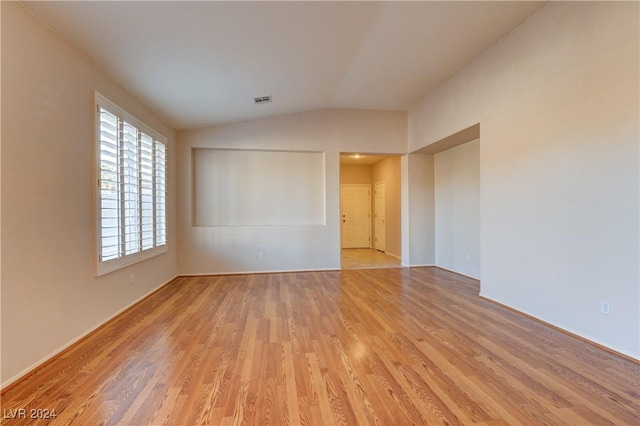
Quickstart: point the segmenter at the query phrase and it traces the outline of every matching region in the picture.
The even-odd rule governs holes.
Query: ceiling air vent
[[[273,102],[271,96],[264,96],[262,97],[255,97],[254,100],[254,104],[256,105]]]

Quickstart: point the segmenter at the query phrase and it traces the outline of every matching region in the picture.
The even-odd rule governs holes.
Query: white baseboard
[[[339,268],[325,268],[303,269],[272,270],[261,270],[239,271],[216,272],[200,273],[191,273],[185,272],[186,273],[181,273],[177,276],[185,277],[194,276],[212,276],[235,275],[241,275],[264,274],[289,273],[304,272],[311,272],[334,271],[339,271],[342,269],[338,267]]]
[[[484,293],[480,292],[479,297],[507,309],[529,318],[571,336],[599,347],[603,348],[603,349],[636,361],[640,361],[640,355],[628,351],[613,347],[597,339],[558,325],[540,318],[525,311],[511,306],[491,297],[486,296]]]
[[[176,275],[162,284],[146,293],[121,309],[117,311],[96,325],[61,347],[55,350],[40,360],[31,365],[7,381],[1,384],[0,391],[1,391],[13,383],[21,379],[68,348],[81,340],[102,326],[139,302],[143,300],[156,291],[165,286],[179,276]]]
[[[439,268],[447,271],[450,272],[470,278],[475,280],[480,281],[480,278],[478,277],[472,276],[455,270],[451,269],[438,265],[433,265]]]

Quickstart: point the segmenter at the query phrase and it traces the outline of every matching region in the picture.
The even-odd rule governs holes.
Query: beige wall
[[[396,257],[401,257],[401,185],[400,156],[391,156],[374,164],[372,168],[372,192],[376,183],[384,181],[385,185],[385,252]],[[372,223],[373,234],[375,239],[375,218]],[[374,204],[376,200],[372,200]]]
[[[640,359],[640,164],[639,157],[640,99],[640,39],[639,2],[551,2],[409,111],[409,151],[416,150],[480,122],[481,253],[482,295],[628,355]],[[409,230],[412,241],[431,239],[427,225],[411,211]],[[425,177],[412,174],[408,163],[409,199]],[[601,299],[611,302],[611,316],[600,314]]]
[[[412,153],[401,157],[401,183],[402,187],[401,200],[401,208],[402,222],[401,226],[402,254],[402,264],[406,266],[435,266],[435,215],[434,168],[434,156],[429,154],[420,154]]]
[[[38,21],[17,2],[1,2],[2,120],[1,126],[2,154],[1,292],[2,384],[6,384],[137,300],[173,278],[177,273],[177,238],[175,222],[175,148],[173,132],[147,109],[95,67],[74,48],[64,42]],[[149,260],[99,278],[94,278],[94,143],[94,94],[97,90],[168,138],[169,152],[169,252]]]
[[[372,165],[350,165],[346,164],[340,166],[340,184],[372,184]]]
[[[340,220],[339,215],[340,173],[339,152],[357,152],[399,154],[406,152],[407,124],[405,112],[390,112],[328,109],[180,132],[178,136],[179,228],[180,248],[179,257],[180,273],[188,274],[324,269],[340,269]],[[192,190],[192,148],[215,148],[322,151],[325,155],[326,225],[262,227],[258,226],[212,227],[193,227],[191,222]],[[229,181],[228,189],[233,194],[234,184]],[[259,252],[265,253],[260,259]]]
[[[480,279],[480,159],[480,141],[478,139],[438,153],[434,155],[435,231],[436,265],[469,276]]]

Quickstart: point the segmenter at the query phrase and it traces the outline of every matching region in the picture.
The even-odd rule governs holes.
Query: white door
[[[370,239],[371,225],[370,213],[371,203],[370,185],[350,185],[346,184],[341,186],[341,214],[342,236],[342,248],[368,248],[372,245]]]
[[[385,252],[385,185],[384,180],[375,184],[375,201],[374,205],[375,213],[375,249],[381,251]]]

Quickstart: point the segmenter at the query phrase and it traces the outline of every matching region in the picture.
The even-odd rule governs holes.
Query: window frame
[[[168,251],[168,217],[167,205],[168,193],[167,189],[168,177],[168,149],[166,137],[153,129],[99,93],[95,91],[94,108],[94,171],[93,175],[95,195],[94,200],[95,222],[95,241],[94,245],[95,259],[95,275],[100,276],[132,265],[162,254]],[[136,128],[138,144],[141,139],[140,133],[145,134],[164,146],[164,243],[157,244],[156,239],[158,235],[156,208],[157,204],[156,181],[157,167],[152,167],[151,172],[154,182],[151,193],[153,209],[153,242],[151,248],[142,249],[142,222],[138,223],[138,251],[130,254],[119,253],[117,258],[102,261],[102,233],[103,229],[101,181],[102,175],[101,160],[101,109],[106,110],[121,120]],[[138,173],[137,191],[139,195],[141,190],[140,173]],[[152,141],[152,157],[156,156],[156,148]],[[138,202],[138,213],[140,213],[142,202],[140,198]],[[121,197],[123,190],[122,185],[118,190]],[[119,209],[124,208],[119,197]],[[118,141],[119,150],[122,142]],[[117,170],[120,177],[121,170]],[[119,227],[126,226],[119,223]]]

